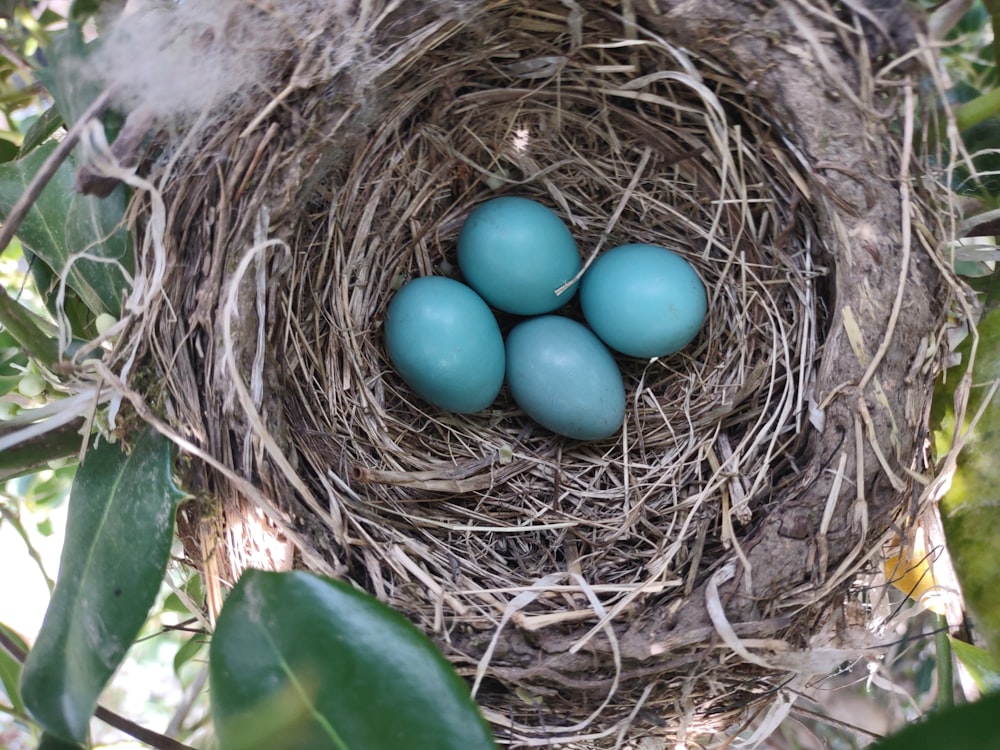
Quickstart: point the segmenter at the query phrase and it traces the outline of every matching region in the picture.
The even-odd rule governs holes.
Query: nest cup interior
[[[510,737],[568,737],[588,724],[598,732],[634,715],[639,695],[650,716],[684,716],[689,726],[712,723],[707,713],[740,703],[710,661],[629,675],[617,658],[594,657],[589,675],[567,675],[535,668],[545,659],[510,648],[505,632],[543,653],[602,644],[602,654],[633,619],[668,610],[690,593],[798,470],[809,414],[806,396],[823,333],[824,261],[808,211],[809,196],[791,151],[736,78],[598,5],[577,17],[558,2],[506,6],[476,20],[448,28],[385,75],[375,92],[381,113],[344,171],[319,193],[298,225],[298,244],[286,282],[280,356],[287,383],[286,413],[301,472],[331,505],[326,528],[311,529],[316,548],[346,568],[347,575],[421,625],[465,674],[479,678],[477,700]],[[499,195],[526,196],[551,207],[567,223],[586,263],[601,251],[629,242],[654,243],[678,252],[692,264],[708,289],[709,317],[696,339],[680,353],[648,361],[618,356],[628,403],[622,432],[604,441],[581,442],[559,437],[532,422],[503,390],[494,405],[479,414],[459,415],[432,408],[407,388],[389,363],[381,331],[388,303],[403,280],[432,274],[458,277],[455,240],[464,219],[479,203]],[[713,693],[694,716],[677,696]],[[562,314],[580,315],[572,302]]]

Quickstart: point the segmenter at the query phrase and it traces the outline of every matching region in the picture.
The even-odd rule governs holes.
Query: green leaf
[[[972,704],[966,704],[930,715],[926,720],[908,726],[902,731],[872,746],[872,750],[1000,750],[1000,722],[996,721],[1000,709],[1000,693],[993,693]]]
[[[64,31],[56,36],[55,41],[45,52],[49,62],[47,66],[35,72],[36,79],[49,91],[65,123],[72,124],[76,122],[100,94],[105,84],[96,73],[100,72],[99,64],[94,62],[93,56],[103,42],[100,36],[89,42],[84,39],[82,22],[71,20]],[[110,110],[101,115],[109,143],[114,140],[123,122],[121,115]],[[81,7],[79,16],[85,16],[88,9]],[[88,70],[91,75],[81,75],[81,70]],[[71,19],[75,15],[71,10]]]
[[[163,579],[171,545],[176,504],[181,497],[172,480],[170,444],[151,428],[141,435],[128,456],[117,445],[105,443],[89,452],[78,470],[71,492],[65,541],[60,562],[60,574],[38,638],[25,663],[21,688],[26,707],[44,730],[67,741],[83,742],[100,694],[142,627]]]
[[[184,582],[182,589],[187,596],[188,600],[197,605],[201,605],[205,597],[200,574],[194,574]],[[194,613],[176,592],[172,592],[166,597],[163,607],[164,611],[174,612],[183,615],[190,615]]]
[[[12,161],[18,156],[19,150],[18,146],[10,141],[0,137],[0,163],[3,163]]]
[[[26,249],[24,255],[37,290],[47,309],[54,319],[58,319],[60,312],[65,316],[74,335],[91,340],[96,333],[92,323],[96,316],[83,301],[80,296],[72,287],[67,285],[61,305],[58,297],[60,284],[60,280],[53,270],[38,256]]]
[[[209,641],[208,636],[202,633],[197,633],[183,643],[176,653],[173,662],[173,669],[175,674],[179,677],[181,668],[195,657]]]
[[[21,715],[25,715],[25,706],[20,693],[19,682],[22,669],[21,661],[0,645],[0,683],[10,702],[10,706]],[[28,652],[28,644],[17,632],[0,622],[0,630],[7,641],[11,642],[23,654]]]
[[[947,450],[957,427],[967,431],[972,417],[983,407],[982,416],[971,432],[957,463],[951,486],[940,503],[948,547],[967,602],[988,642],[994,655],[1000,655],[1000,597],[996,596],[996,583],[1000,578],[1000,464],[995,457],[1000,454],[1000,390],[986,403],[994,384],[1000,380],[1000,307],[986,314],[977,327],[980,339],[972,374],[972,388],[969,396],[965,424],[955,426],[954,392],[962,373],[948,370],[947,381],[935,392],[934,415],[939,424],[935,437],[939,454]],[[969,357],[971,337],[957,349],[966,363]]]
[[[45,67],[35,71],[35,77],[50,93],[65,123],[74,124],[99,95],[102,85],[91,68],[89,75],[81,75],[81,71],[87,71],[88,58],[101,42],[99,38],[89,44],[84,41],[81,23],[70,22],[62,32],[55,35],[53,43],[46,49],[47,63]]]
[[[274,573],[247,570],[223,607],[210,648],[210,680],[213,715],[221,750],[244,750],[280,747],[284,750],[496,750],[491,735],[470,696],[467,687],[429,639],[398,613],[349,585],[302,572]]]
[[[70,161],[63,163],[34,203],[17,232],[22,243],[58,274],[65,274],[67,283],[95,315],[105,312],[121,317],[121,296],[128,286],[127,275],[133,271],[130,238],[124,226],[126,191],[121,185],[105,199],[81,195],[74,189],[75,177]],[[53,141],[36,149],[18,161],[0,165],[0,216],[9,213],[43,163],[57,146]],[[68,269],[69,257],[85,251],[90,258],[76,260]]]
[[[40,742],[38,746],[38,750],[81,750],[82,744],[67,742],[59,738],[47,733],[43,733]]]
[[[1000,665],[994,657],[986,650],[957,639],[950,637],[951,645],[956,657],[966,669],[974,682],[981,692],[992,692],[1000,689]]]
[[[24,156],[45,142],[64,124],[62,116],[57,107],[51,106],[34,120],[28,128],[20,148],[20,155]]]
[[[0,328],[0,378],[14,378],[15,382],[20,379],[24,369],[28,364],[28,360],[16,339],[5,329]],[[0,390],[0,394],[5,393],[10,389],[5,387]]]

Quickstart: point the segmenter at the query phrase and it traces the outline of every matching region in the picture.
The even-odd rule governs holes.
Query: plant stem
[[[106,89],[88,108],[42,165],[0,226],[0,251],[7,247],[40,194],[77,143],[87,123],[107,107],[111,93]],[[0,289],[0,322],[29,354],[49,366],[58,361],[58,350],[55,342],[43,333],[32,315],[8,295],[5,290]]]
[[[0,502],[0,517],[12,526],[20,537],[25,545],[28,554],[39,570],[45,582],[50,595],[54,587],[54,582],[49,576],[40,555],[31,542],[31,540],[18,514],[13,511],[4,503]]]
[[[950,645],[948,624],[945,616],[935,614],[935,639],[938,685],[938,691],[937,704],[938,710],[943,710],[954,706],[954,684],[951,643]]]
[[[68,132],[52,153],[41,166],[9,213],[4,219],[0,232],[0,249],[5,248],[13,238],[31,207],[77,143],[86,125],[106,108],[110,100],[110,91],[106,89],[100,94]]]
[[[0,481],[21,475],[35,469],[43,468],[50,460],[71,457],[79,452],[83,439],[80,432],[84,425],[84,420],[80,418],[40,435],[8,448],[0,452]],[[0,429],[0,435],[8,434],[5,429]]]
[[[96,717],[108,724],[128,734],[134,738],[158,750],[196,750],[191,747],[171,738],[145,728],[99,705],[95,712]],[[8,637],[0,629],[0,645],[19,662],[23,663],[27,656],[25,652],[18,644]]]

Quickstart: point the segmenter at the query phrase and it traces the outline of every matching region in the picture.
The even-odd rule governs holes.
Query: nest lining
[[[668,607],[710,570],[762,502],[794,473],[823,318],[819,289],[825,266],[798,177],[775,148],[769,126],[749,109],[729,78],[711,69],[697,70],[682,49],[646,36],[621,45],[622,23],[611,14],[590,14],[575,47],[562,11],[515,8],[491,30],[459,31],[408,65],[383,119],[338,186],[317,205],[314,220],[301,226],[283,305],[290,315],[279,358],[295,397],[286,401],[305,475],[320,478],[315,490],[331,503],[331,551],[351,577],[435,634],[469,672],[483,654],[454,651],[495,632],[511,599],[532,591],[516,618],[519,629],[585,643],[610,621],[626,621],[645,606]],[[587,444],[559,438],[532,423],[504,392],[489,410],[470,416],[441,413],[411,394],[388,363],[379,330],[387,304],[403,279],[432,274],[455,275],[455,238],[467,212],[489,197],[511,194],[531,197],[555,209],[572,229],[586,260],[617,243],[646,242],[672,248],[691,262],[707,285],[710,314],[697,340],[681,353],[651,361],[618,357],[629,395],[625,426],[616,438]],[[551,734],[581,707],[559,706],[560,679],[520,686],[552,703]],[[500,711],[535,725],[538,708],[517,699]],[[583,680],[599,691],[613,674]]]
[[[825,200],[851,205],[860,187],[817,195],[838,178],[817,176],[788,132],[728,68],[636,25],[604,4],[496,3],[487,14],[429,21],[411,39],[387,45],[376,76],[331,75],[328,85],[274,82],[275,97],[216,125],[189,155],[178,151],[156,179],[166,202],[165,238],[174,264],[144,302],[145,318],[127,342],[143,349],[163,387],[162,407],[184,446],[214,468],[188,476],[188,487],[214,499],[179,520],[187,550],[203,565],[209,589],[250,563],[275,565],[276,528],[295,543],[299,564],[350,578],[418,623],[477,686],[477,698],[503,740],[513,745],[611,746],[655,736],[678,740],[728,727],[780,686],[788,675],[723,648],[712,626],[671,635],[662,658],[649,658],[644,625],[669,620],[734,559],[746,560],[741,544],[830,466],[808,441],[823,426],[813,387],[833,324],[834,267],[855,273],[813,207]],[[621,242],[651,242],[679,251],[694,265],[709,289],[709,319],[696,341],[678,355],[647,362],[619,357],[629,397],[624,430],[616,439],[584,443],[557,438],[531,422],[505,394],[487,411],[471,417],[441,413],[411,394],[388,364],[379,330],[391,293],[406,277],[455,274],[455,239],[463,218],[479,202],[502,193],[534,197],[563,215],[587,259]],[[841,595],[851,567],[843,564],[833,579],[794,588],[762,606],[760,620],[736,625],[736,635],[802,649]],[[310,50],[300,50],[299,65],[283,60],[282,77],[302,67]],[[220,538],[233,559],[219,569]]]

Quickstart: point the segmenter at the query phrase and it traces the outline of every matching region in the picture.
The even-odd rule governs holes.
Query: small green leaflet
[[[995,458],[1000,452],[1000,390],[985,404],[994,382],[1000,379],[1000,308],[994,308],[982,318],[977,327],[980,339],[975,362],[965,424],[957,426],[966,431],[972,418],[982,406],[983,412],[958,459],[951,486],[939,503],[948,546],[966,601],[976,618],[977,625],[986,636],[994,655],[1000,655],[1000,597],[996,597],[997,583],[1000,578],[1000,465]],[[955,387],[961,377],[960,367],[947,372],[947,383],[936,390],[934,404],[934,416],[939,426],[935,436],[938,454],[943,455],[950,445],[956,427],[954,405]],[[958,349],[967,363],[969,355],[970,341],[966,340]]]
[[[213,717],[221,750],[374,750],[495,750],[493,739],[469,694],[468,688],[431,641],[398,613],[347,584],[303,572],[277,573],[247,570],[225,603],[210,645],[210,680]]]
[[[179,647],[174,657],[173,664],[174,673],[179,678],[182,667],[196,657],[202,649],[208,642],[208,635],[197,633],[192,636]]]
[[[966,669],[979,690],[983,692],[996,692],[1000,687],[1000,666],[991,654],[986,650],[957,639],[950,636],[951,647],[957,659]]]
[[[140,436],[127,456],[118,445],[105,443],[88,452],[75,477],[71,493],[65,541],[60,562],[60,574],[35,645],[24,664],[21,691],[27,709],[44,730],[65,741],[83,743],[100,694],[140,630],[163,580],[173,536],[174,515],[178,502],[184,497],[173,484],[170,442],[150,428]]]
[[[67,283],[95,315],[106,312],[120,318],[122,293],[128,289],[128,278],[133,272],[131,241],[124,225],[126,190],[121,185],[105,199],[81,195],[75,191],[75,173],[70,161],[64,162],[33,204],[17,232],[22,243],[58,275],[65,273]],[[9,213],[43,163],[58,145],[49,141],[17,161],[0,164],[0,219]],[[77,258],[67,269],[71,255]],[[86,252],[87,258],[76,257]]]

